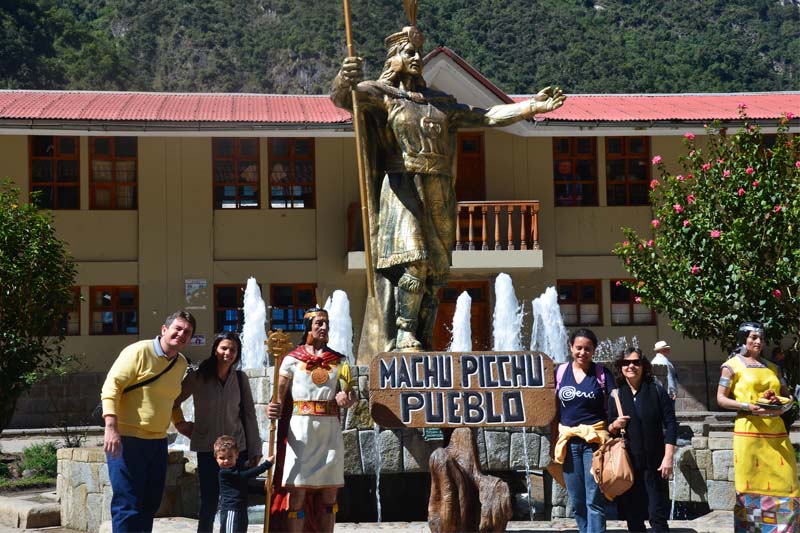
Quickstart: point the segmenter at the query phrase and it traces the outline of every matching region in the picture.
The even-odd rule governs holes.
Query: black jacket
[[[248,479],[255,477],[264,472],[273,465],[271,462],[265,460],[262,464],[246,470],[242,470],[236,467],[232,468],[221,468],[219,471],[219,508],[224,511],[231,510],[238,510],[247,507],[248,491]]]
[[[624,415],[631,417],[626,429],[625,439],[628,451],[636,469],[655,469],[659,467],[664,456],[665,444],[675,444],[677,437],[677,425],[673,403],[662,386],[655,381],[647,383],[643,381],[637,394],[638,406],[638,415],[634,403],[634,398],[631,390],[625,382],[617,389]],[[616,402],[611,397],[608,402],[608,416],[609,424],[618,417]]]

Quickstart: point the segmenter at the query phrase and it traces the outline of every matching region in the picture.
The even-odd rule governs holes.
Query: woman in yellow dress
[[[792,405],[785,397],[783,403],[776,396],[790,396],[775,364],[760,358],[764,343],[764,332],[760,323],[746,322],[740,325],[737,335],[738,348],[722,366],[717,398],[720,407],[738,411],[734,429],[733,443],[736,501],[734,508],[735,532],[800,532],[800,490],[798,486],[796,458],[784,423],[780,415]],[[774,407],[762,407],[771,403]]]

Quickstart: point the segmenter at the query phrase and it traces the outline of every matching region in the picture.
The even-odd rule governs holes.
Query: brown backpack
[[[634,482],[634,474],[624,440],[625,430],[623,429],[620,437],[612,439],[603,444],[593,453],[592,466],[592,474],[598,486],[607,499],[611,500],[630,489]],[[615,399],[619,415],[623,414],[617,390],[610,393]]]

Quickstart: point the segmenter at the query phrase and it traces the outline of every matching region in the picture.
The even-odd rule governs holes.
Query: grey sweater
[[[213,443],[220,435],[229,435],[235,438],[240,451],[247,450],[250,456],[261,455],[262,447],[251,389],[246,375],[242,375],[243,392],[240,394],[236,371],[232,369],[224,383],[216,377],[206,382],[197,370],[185,376],[182,382],[181,392],[174,405],[178,405],[190,396],[194,398],[194,427],[190,443],[190,450],[197,452],[213,452]],[[240,418],[240,402],[243,398],[244,404],[244,422]]]

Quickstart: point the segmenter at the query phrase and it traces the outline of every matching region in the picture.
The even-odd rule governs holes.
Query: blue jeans
[[[592,455],[598,446],[589,444],[578,438],[573,438],[568,443],[567,454],[563,466],[563,470],[567,491],[573,506],[574,514],[580,533],[601,533],[606,531],[606,519],[605,512],[608,502],[595,482],[591,472]]]
[[[219,497],[219,468],[213,452],[197,452],[197,470],[199,482],[200,494],[200,506],[197,531],[199,533],[211,533],[213,530],[214,519],[218,509]],[[245,450],[238,455],[237,465],[242,468],[247,461],[248,455]]]
[[[115,458],[106,453],[109,477],[113,491],[111,503],[112,529],[114,533],[141,532],[152,532],[153,520],[161,502],[165,484],[168,454],[166,438],[153,440],[122,436],[122,454]]]

